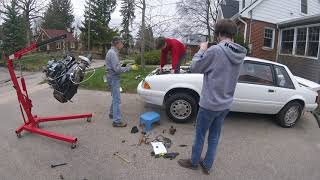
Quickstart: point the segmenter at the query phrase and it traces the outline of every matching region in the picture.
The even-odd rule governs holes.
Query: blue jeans
[[[120,106],[121,102],[120,91],[120,80],[118,79],[111,79],[107,81],[111,89],[112,101],[112,103],[110,109],[110,115],[114,116],[113,117],[113,122],[116,123],[120,123],[121,121],[121,113]]]
[[[200,108],[197,117],[196,127],[196,131],[194,143],[192,149],[192,154],[191,159],[192,163],[194,166],[198,165],[201,157],[202,152],[205,139],[206,132],[209,130],[208,141],[208,147],[205,158],[203,162],[203,164],[207,169],[211,169],[215,158],[216,151],[219,141],[220,134],[223,124],[225,118],[229,111],[230,110],[218,111],[213,111],[207,110],[201,107]]]

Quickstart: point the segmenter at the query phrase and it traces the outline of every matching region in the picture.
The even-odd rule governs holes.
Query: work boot
[[[201,161],[200,164],[202,168],[203,173],[207,175],[210,175],[210,169],[206,168],[204,164],[203,165],[203,161]]]
[[[188,168],[193,170],[197,170],[198,169],[198,165],[192,165],[191,159],[180,159],[179,161],[178,159],[178,163],[181,167]]]
[[[117,123],[113,122],[113,127],[125,127],[128,125],[126,123],[122,122]]]

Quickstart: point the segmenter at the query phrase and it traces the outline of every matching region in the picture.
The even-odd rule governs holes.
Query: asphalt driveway
[[[164,135],[172,140],[173,144],[169,151],[181,153],[178,158],[189,158],[194,132],[193,122],[186,124],[176,124],[169,121],[161,109],[145,104],[137,95],[129,94],[122,94],[122,106],[123,114],[129,125],[127,128],[119,129],[112,128],[111,121],[107,117],[111,99],[110,94],[104,92],[80,90],[73,99],[73,103],[61,104],[52,97],[52,90],[44,83],[43,85],[35,85],[30,88],[34,106],[34,113],[43,116],[90,112],[94,113],[93,121],[89,124],[83,119],[66,122],[42,123],[41,128],[69,135],[76,136],[79,140],[76,149],[72,150],[69,144],[27,133],[22,133],[22,138],[18,139],[13,131],[23,122],[19,113],[17,101],[13,92],[7,92],[8,86],[0,87],[0,180],[7,180],[39,180],[51,180],[58,179],[61,174],[65,179],[76,180],[87,179],[91,180],[128,179],[176,179],[255,180],[299,180],[303,179],[314,180],[320,180],[320,131],[316,122],[310,114],[305,114],[297,125],[290,129],[284,129],[276,125],[272,116],[232,113],[227,117],[223,131],[214,170],[211,176],[203,175],[200,170],[194,171],[181,168],[177,165],[177,160],[157,159],[150,156],[151,149],[150,145],[134,146],[138,141],[140,134],[130,134],[131,127],[138,124],[140,114],[150,110],[159,112],[161,116],[161,125],[155,126],[150,136]],[[119,152],[132,163],[127,164],[113,156],[113,152]],[[177,133],[173,136],[167,133],[171,125],[177,128]],[[69,163],[66,165],[52,169],[50,165],[57,163]],[[188,147],[179,147],[180,144],[186,144]],[[167,129],[166,133],[162,135],[163,129]]]

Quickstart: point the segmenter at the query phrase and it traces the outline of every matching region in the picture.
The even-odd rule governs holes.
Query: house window
[[[314,57],[318,57],[319,41],[319,39],[320,27],[310,27],[308,31],[308,35],[307,52],[307,56]]]
[[[73,42],[71,42],[70,46],[73,50],[75,47],[75,43]]]
[[[274,47],[274,34],[275,30],[271,28],[265,28],[264,33],[264,47],[270,48],[273,49]]]
[[[45,37],[43,33],[41,37],[43,42],[44,39],[45,41]]]
[[[47,48],[46,46],[48,52],[49,49],[50,51],[50,44],[47,44]]]
[[[242,0],[242,9],[246,8],[245,7],[245,0]]]
[[[301,12],[305,14],[309,13],[308,12],[308,1],[306,0],[301,0]]]
[[[294,29],[287,29],[289,30],[283,30],[282,33],[281,52],[283,54],[292,54],[294,41]]]
[[[56,45],[56,49],[61,49],[61,42],[57,42]]]
[[[303,55],[304,57],[305,53],[306,47],[307,31],[307,28],[298,28],[297,31],[296,47],[296,51],[295,54],[298,55]]]

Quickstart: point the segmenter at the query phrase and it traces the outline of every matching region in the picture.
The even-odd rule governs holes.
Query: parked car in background
[[[320,91],[320,85],[302,78],[294,76],[286,66],[278,63],[256,58],[246,57],[244,63],[241,68],[238,82],[235,90],[234,101],[231,107],[231,111],[238,112],[266,114],[272,114],[277,115],[278,123],[283,127],[293,127],[299,119],[304,111],[314,111],[318,106],[317,101],[318,95],[317,91]],[[164,106],[168,117],[175,122],[182,123],[194,118],[198,109],[198,104],[202,88],[203,74],[192,74],[188,66],[183,66],[180,74],[170,74],[170,68],[165,69],[163,74],[159,74],[159,68],[150,73],[137,87],[138,94],[148,103]]]

